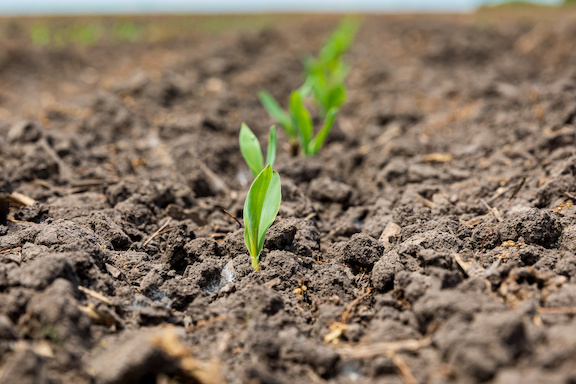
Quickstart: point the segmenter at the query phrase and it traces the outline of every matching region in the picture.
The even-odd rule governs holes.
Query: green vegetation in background
[[[228,31],[243,31],[258,30],[278,24],[279,20],[290,20],[290,18],[273,15],[226,16],[208,16],[185,15],[181,16],[90,16],[68,17],[17,18],[10,18],[0,19],[0,38],[28,40],[35,47],[60,48],[72,45],[90,46],[97,44],[113,44],[143,42],[157,42],[172,39],[178,39],[193,33],[206,34],[216,34]]]
[[[514,0],[504,0],[500,2],[488,2],[481,6],[480,9],[486,8],[499,9],[518,9],[535,8],[539,8],[544,7],[549,8],[553,6],[553,5],[538,3],[530,1]]]
[[[99,26],[92,24],[82,26],[78,26],[72,31],[76,37],[75,41],[82,45],[91,45],[95,44],[99,42],[101,38],[101,30]]]
[[[119,21],[114,24],[111,35],[113,41],[122,42],[136,42],[142,40],[144,33],[144,28],[143,26],[131,21]]]
[[[51,32],[48,26],[44,24],[34,24],[30,29],[30,38],[33,45],[38,46],[46,46],[50,44],[51,38]]]
[[[69,24],[56,26],[54,25],[50,26],[46,23],[33,23],[29,30],[29,36],[33,45],[38,46],[48,46],[63,47],[74,44],[90,46],[98,43],[101,39],[101,27],[97,24]]]

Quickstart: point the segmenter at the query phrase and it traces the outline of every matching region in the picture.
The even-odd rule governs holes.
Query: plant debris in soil
[[[38,48],[5,44],[0,47],[1,81],[11,87],[0,89],[0,338],[0,383],[413,383],[564,383],[576,381],[576,82],[576,24],[570,12],[519,18],[494,12],[457,16],[366,16],[346,60],[351,64],[348,99],[322,152],[315,158],[292,157],[281,145],[287,141],[280,131],[276,167],[282,178],[282,206],[267,236],[258,273],[252,269],[239,220],[251,178],[237,144],[241,122],[247,122],[259,137],[265,137],[272,122],[256,96],[264,88],[283,102],[301,82],[303,54],[316,51],[339,20],[333,16],[312,16],[262,29],[189,36],[162,42],[59,48]],[[41,105],[41,109],[30,115],[29,105]]]

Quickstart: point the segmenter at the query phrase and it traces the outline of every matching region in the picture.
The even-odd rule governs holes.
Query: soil
[[[351,66],[348,100],[324,149],[316,158],[292,157],[282,145],[275,165],[282,179],[283,199],[278,218],[267,235],[260,272],[253,271],[243,240],[242,207],[252,177],[237,146],[240,123],[245,122],[262,138],[273,122],[258,102],[257,90],[265,88],[282,101],[302,82],[302,56],[317,51],[339,18],[328,16],[291,17],[269,27],[214,34],[193,34],[157,43],[107,44],[92,47],[38,48],[7,41],[1,46],[0,141],[0,383],[576,383],[576,168],[576,14],[566,11],[546,17],[536,12],[529,17],[486,12],[468,15],[392,16],[366,17],[347,59]],[[6,205],[12,190],[37,201],[29,206]]]

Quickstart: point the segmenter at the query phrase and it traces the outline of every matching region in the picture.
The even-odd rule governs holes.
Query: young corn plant
[[[300,141],[300,145],[302,152],[305,156],[314,156],[318,154],[324,143],[334,123],[338,110],[336,107],[329,110],[324,118],[323,125],[316,135],[314,135],[314,128],[312,119],[310,114],[304,105],[299,92],[293,91],[290,97],[290,110],[292,119],[299,134]]]
[[[275,161],[277,140],[276,139],[276,129],[274,125],[270,129],[267,153],[266,154],[266,163],[265,163],[260,144],[258,139],[248,126],[242,122],[239,138],[239,143],[242,155],[245,161],[249,167],[254,177],[256,177],[264,168],[265,164],[269,164],[273,166]]]
[[[319,105],[322,118],[328,114],[331,109],[338,108],[345,102],[346,96],[345,80],[349,70],[343,59],[343,55],[348,51],[354,39],[358,26],[358,22],[354,19],[348,18],[341,22],[339,26],[332,34],[326,42],[320,52],[318,58],[310,57],[305,60],[305,82],[300,89],[301,94],[305,95],[311,94],[315,102]]]
[[[321,149],[334,123],[338,110],[346,100],[346,90],[345,81],[348,71],[348,67],[343,60],[343,55],[351,45],[359,23],[352,19],[345,19],[327,41],[319,53],[318,58],[310,57],[305,60],[305,80],[303,85],[291,94],[288,111],[284,110],[269,92],[262,90],[258,95],[261,102],[270,115],[276,120],[288,135],[294,156],[298,151],[298,145],[305,156],[316,156]],[[322,123],[318,133],[314,135],[314,128],[310,114],[304,105],[305,100],[311,98],[317,106]]]
[[[273,170],[270,164],[267,164],[265,168],[257,175],[251,186],[245,201],[243,215],[245,228],[244,237],[245,243],[251,256],[252,267],[258,272],[260,269],[260,254],[263,248],[266,233],[274,221],[279,209],[281,201],[281,187],[280,178],[277,172]]]

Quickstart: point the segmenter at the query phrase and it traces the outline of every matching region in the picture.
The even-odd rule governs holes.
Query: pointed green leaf
[[[239,139],[239,142],[242,155],[254,176],[255,178],[264,167],[263,162],[263,157],[260,145],[258,139],[246,124],[242,123]]]
[[[259,256],[262,250],[266,233],[269,228],[272,224],[279,210],[281,199],[281,188],[279,174],[270,167],[269,163],[256,178],[252,184],[246,199],[243,212],[245,227],[245,231],[244,236],[246,245],[252,258],[252,265],[257,271],[259,264]]]
[[[327,40],[320,53],[320,59],[325,62],[336,59],[347,51],[352,43],[359,25],[358,21],[352,18],[347,18],[342,21],[338,27]]]
[[[284,111],[278,103],[270,93],[264,90],[258,92],[258,96],[262,104],[270,115],[273,118],[280,123],[280,124],[286,132],[290,139],[296,139],[296,132],[288,113]]]
[[[310,144],[310,154],[314,155],[318,154],[324,143],[334,123],[338,110],[334,108],[330,109],[326,115],[324,123],[321,129],[318,133],[314,138]]]
[[[246,198],[243,214],[245,227],[245,241],[248,249],[253,258],[259,256],[261,249],[258,249],[258,232],[259,232],[262,209],[267,191],[269,186],[272,175],[272,169],[270,166],[266,166],[253,182]]]
[[[258,237],[258,249],[261,251],[264,245],[265,237],[267,231],[273,223],[278,213],[281,201],[281,187],[279,175],[276,171],[273,171],[262,209]]]
[[[312,120],[309,113],[303,103],[300,94],[296,91],[292,91],[290,98],[290,110],[299,134],[301,142],[302,147],[306,155],[306,149],[312,137],[313,133],[313,125]]]
[[[273,166],[275,161],[276,155],[277,140],[276,137],[276,130],[275,126],[271,126],[270,129],[268,145],[266,159],[266,164],[270,164],[270,166]]]
[[[330,110],[334,108],[339,108],[344,102],[346,98],[346,88],[342,85],[338,85],[330,90],[328,94],[327,100],[325,106],[326,110]]]
[[[339,59],[335,64],[330,73],[331,81],[334,84],[343,84],[349,72],[349,66],[345,64],[343,60]]]

